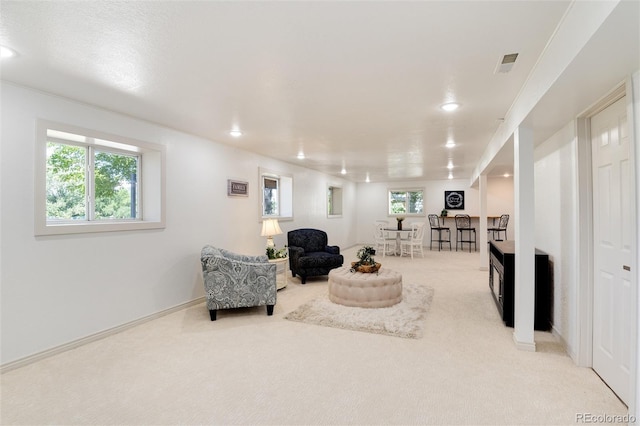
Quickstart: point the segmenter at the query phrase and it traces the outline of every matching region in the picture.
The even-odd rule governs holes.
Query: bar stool
[[[500,238],[500,233],[504,231],[504,240],[507,240],[507,228],[510,216],[508,214],[504,214],[500,216],[499,221],[497,226],[488,227],[487,231],[492,234],[492,239],[496,241],[503,241]],[[497,233],[497,238],[495,237]]]
[[[459,242],[463,251],[464,247],[464,243],[469,243],[469,250],[471,253],[471,244],[475,245],[474,246],[474,251],[477,250],[477,246],[476,231],[475,227],[471,227],[471,223],[470,216],[465,214],[457,214],[455,217],[456,229],[457,233],[456,240],[456,252],[458,249],[458,244]],[[467,239],[464,239],[464,232],[467,232]]]
[[[442,247],[442,243],[448,242],[451,250],[450,229],[449,227],[445,227],[440,225],[438,216],[435,214],[429,214],[428,217],[431,229],[431,237],[430,248],[432,251],[432,244],[434,241],[438,241],[439,250],[440,252]],[[434,231],[438,233],[438,237],[437,240],[434,240]],[[445,235],[446,239],[443,238],[443,232]]]

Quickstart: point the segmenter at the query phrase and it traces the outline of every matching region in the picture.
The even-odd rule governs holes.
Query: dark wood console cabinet
[[[514,286],[515,268],[514,264],[515,254],[515,243],[511,241],[490,241],[490,262],[489,285],[498,310],[506,326],[514,327]],[[535,249],[535,315],[534,326],[535,330],[547,331],[551,329],[552,319],[552,290],[549,267],[549,255],[542,251]]]

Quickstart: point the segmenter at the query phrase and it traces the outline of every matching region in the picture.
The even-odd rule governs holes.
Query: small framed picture
[[[445,198],[444,202],[445,206],[445,209],[450,210],[464,210],[464,191],[445,191]]]
[[[228,179],[227,184],[227,190],[228,196],[248,197],[248,182]]]

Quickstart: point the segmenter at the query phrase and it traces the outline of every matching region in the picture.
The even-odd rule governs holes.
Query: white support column
[[[521,350],[535,351],[534,330],[535,284],[535,247],[534,182],[534,162],[533,135],[532,130],[521,125],[514,133],[514,176],[515,232],[514,327],[513,338],[517,348]]]
[[[482,174],[479,178],[479,204],[480,210],[479,227],[480,263],[479,268],[484,271],[488,270],[489,266],[488,246],[487,219],[487,174]]]

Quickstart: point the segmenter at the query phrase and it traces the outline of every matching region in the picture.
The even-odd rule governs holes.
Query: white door
[[[630,400],[630,372],[632,356],[631,344],[634,330],[634,284],[630,269],[632,257],[632,251],[635,246],[632,210],[634,195],[631,172],[630,151],[625,98],[624,97],[591,118],[591,133],[593,168],[594,264],[593,327],[593,368],[609,386],[626,404]]]

